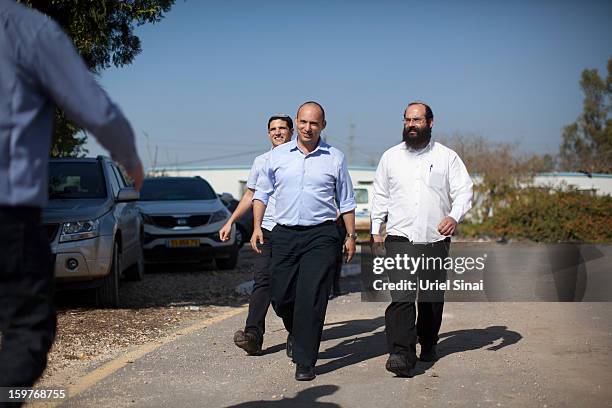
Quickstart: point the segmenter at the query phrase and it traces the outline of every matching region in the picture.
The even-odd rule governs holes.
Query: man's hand
[[[229,221],[219,230],[219,235],[222,242],[226,241],[230,238],[232,225],[233,223]]]
[[[378,234],[373,234],[371,235],[372,239],[371,252],[374,257],[379,257],[384,256],[385,252],[384,243],[384,239],[382,235]]]
[[[454,234],[457,225],[457,221],[452,218],[453,217],[447,216],[439,223],[438,228],[438,232],[442,235],[446,236],[450,236]]]
[[[261,228],[255,227],[250,241],[252,249],[256,252],[260,254],[263,252],[258,248],[257,244],[259,243],[263,245],[264,241],[263,233]]]
[[[356,246],[355,239],[353,238],[348,238],[345,240],[344,247],[344,251],[346,263],[352,262],[351,261],[356,251]]]
[[[138,163],[133,169],[129,170],[126,169],[126,172],[131,179],[133,180],[134,184],[134,188],[138,191],[140,191],[141,187],[142,187],[144,178],[144,173],[143,169],[142,164],[139,160]]]

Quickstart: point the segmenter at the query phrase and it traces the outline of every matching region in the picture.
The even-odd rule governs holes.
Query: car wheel
[[[217,266],[220,270],[227,270],[234,269],[236,266],[238,260],[238,256],[239,248],[236,246],[234,250],[231,254],[229,258],[217,259],[215,259]]]
[[[142,250],[142,246],[138,250],[138,258],[137,262],[129,267],[124,273],[125,279],[129,281],[140,281],[143,279],[145,271],[144,256]]]
[[[119,273],[121,265],[121,259],[118,242],[114,242],[111,265],[109,274],[102,279],[102,284],[97,291],[97,298],[99,306],[109,308],[114,308],[119,306]]]

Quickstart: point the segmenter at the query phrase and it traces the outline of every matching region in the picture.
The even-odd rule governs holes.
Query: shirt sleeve
[[[270,156],[265,162],[257,178],[257,181],[253,198],[253,200],[258,200],[262,202],[267,205],[268,203],[269,197],[273,194],[275,182],[274,175],[270,161],[272,160]]]
[[[459,156],[455,154],[450,165],[449,172],[449,176],[450,194],[452,207],[449,215],[459,223],[465,215],[472,207],[473,187],[473,183],[465,166]]]
[[[371,208],[371,234],[380,234],[380,230],[382,225],[385,221],[388,214],[389,195],[388,176],[386,161],[386,156],[384,153],[376,170],[373,186],[373,194]]]
[[[139,161],[136,149],[133,131],[129,123],[121,111],[110,99],[91,74],[69,38],[55,22],[49,20],[43,28],[38,32],[31,50],[32,54],[32,68],[38,79],[41,87],[46,90],[57,105],[62,108],[68,118],[92,133],[104,148],[110,152],[112,158],[123,165],[128,170],[135,168]]]
[[[247,181],[246,186],[246,187],[250,189],[255,190],[259,172],[258,169],[258,161],[256,158],[250,170]]]
[[[345,156],[342,154],[338,168],[338,174],[336,182],[336,200],[339,207],[340,213],[345,213],[354,210],[356,206],[352,182],[347,166]]]

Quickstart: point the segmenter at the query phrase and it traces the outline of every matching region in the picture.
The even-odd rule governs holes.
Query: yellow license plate
[[[172,248],[185,247],[199,247],[201,242],[197,239],[172,239],[167,241],[167,246]]]

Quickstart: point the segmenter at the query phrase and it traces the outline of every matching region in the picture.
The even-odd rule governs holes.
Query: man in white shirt
[[[473,184],[463,162],[455,152],[439,143],[431,140],[431,130],[433,126],[433,113],[430,107],[421,101],[409,104],[404,113],[403,142],[385,151],[376,170],[371,216],[372,222],[371,232],[375,246],[384,243],[388,258],[399,250],[412,255],[425,254],[429,256],[447,258],[450,245],[450,236],[454,234],[457,225],[471,207]],[[408,376],[416,363],[416,347],[417,337],[421,347],[420,360],[425,361],[437,360],[436,348],[443,310],[443,292],[437,292],[437,298],[425,297],[420,291],[418,306],[418,319],[415,327],[416,309],[413,297],[399,299],[392,294],[392,301],[385,311],[386,331],[389,353],[386,369],[399,376]],[[446,270],[425,271],[436,280],[445,280]],[[381,226],[386,220],[386,241],[381,234]],[[424,278],[419,270],[416,276]]]

